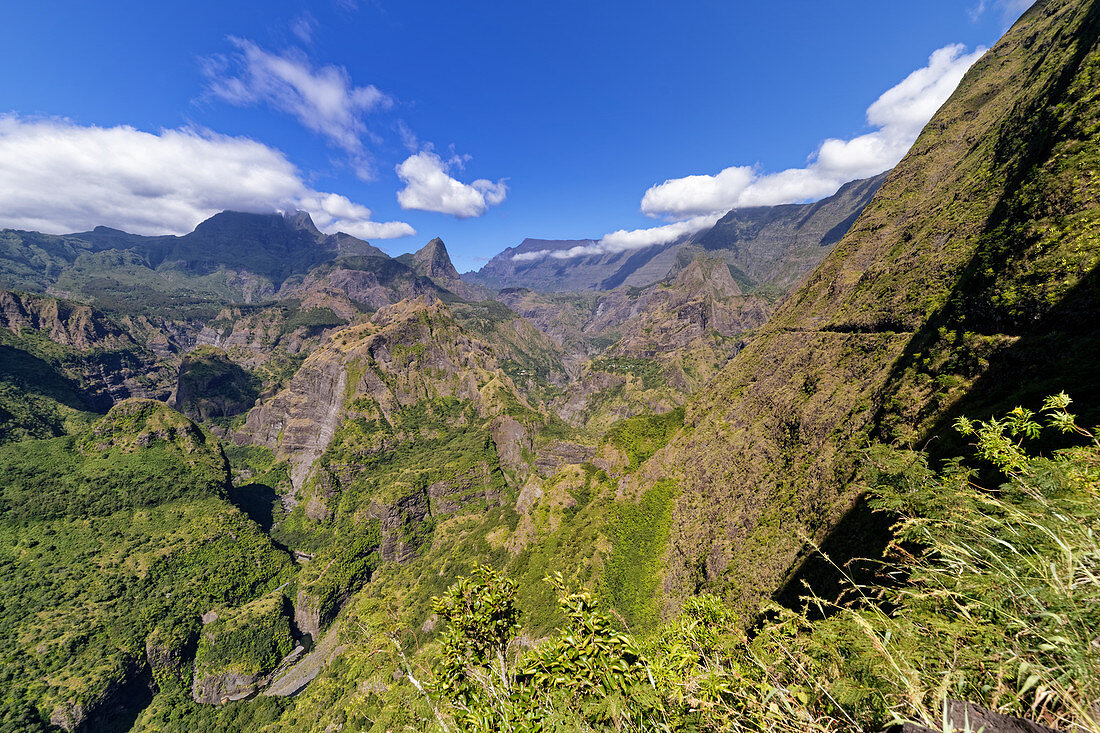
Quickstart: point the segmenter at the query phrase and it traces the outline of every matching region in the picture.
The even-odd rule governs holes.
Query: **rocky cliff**
[[[646,468],[651,481],[670,474],[678,483],[663,591],[673,601],[702,587],[717,588],[747,608],[778,586],[802,556],[807,538],[823,539],[861,494],[858,473],[861,451],[873,437],[897,435],[922,441],[936,436],[960,397],[981,388],[985,404],[1015,400],[1022,392],[1050,387],[1094,393],[1097,380],[1096,344],[1076,325],[1099,316],[1095,278],[1100,245],[1091,224],[1100,216],[1095,168],[1100,148],[1096,76],[1099,65],[1100,4],[1049,0],[1034,5],[1010,32],[973,67],[833,252],[721,375],[688,406],[684,434]],[[1027,390],[1011,366],[1025,363],[1043,378]]]
[[[496,255],[480,270],[462,276],[471,283],[497,289],[523,287],[542,292],[561,292],[591,290],[611,290],[621,286],[643,287],[665,279],[674,269],[682,249],[704,249],[736,266],[747,283],[770,285],[783,292],[814,268],[843,236],[885,178],[884,174],[844,185],[837,193],[816,203],[744,208],[730,211],[715,226],[670,243],[623,251],[603,252],[597,240],[551,240],[529,239]]]

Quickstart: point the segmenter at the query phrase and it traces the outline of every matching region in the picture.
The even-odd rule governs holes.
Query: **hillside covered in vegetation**
[[[892,172],[849,184],[820,203],[732,211],[699,235],[638,256],[600,256],[566,273],[584,287],[554,287],[550,265],[536,266],[539,288],[513,286],[518,269],[463,281],[440,238],[395,259],[354,236],[320,234],[308,215],[217,214],[188,235],[144,237],[106,228],[66,236],[0,231],[0,436],[0,731],[714,731],[1008,730],[1021,719],[1036,730],[1100,732],[1100,340],[1100,1],[1040,0],[972,68]]]

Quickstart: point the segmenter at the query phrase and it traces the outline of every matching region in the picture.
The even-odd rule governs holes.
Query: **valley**
[[[461,275],[440,237],[396,258],[351,234],[322,234],[308,213],[219,212],[185,235],[142,236],[104,227],[67,235],[0,229],[0,675],[0,731],[795,730],[947,730],[948,707],[1039,721],[1049,730],[1099,731],[1100,534],[1100,339],[1100,1],[1040,0],[971,68],[898,165],[811,203],[734,207],[708,227],[663,244],[611,250],[598,240],[527,239]]]

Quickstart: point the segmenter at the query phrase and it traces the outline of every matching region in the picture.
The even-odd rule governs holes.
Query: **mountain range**
[[[102,227],[66,236],[0,230],[0,675],[0,731],[362,730],[878,730],[903,720],[907,730],[946,730],[949,717],[1096,731],[1095,577],[1098,459],[1090,427],[1100,422],[1100,356],[1092,322],[1100,313],[1100,86],[1100,1],[1041,0],[973,67],[893,171],[851,183],[819,202],[732,210],[710,228],[670,244],[610,253],[596,240],[523,240],[474,273],[458,274],[441,239],[395,258],[348,234],[322,235],[306,214],[218,213],[184,236],[144,237]],[[1060,433],[1041,437],[1040,412]]]

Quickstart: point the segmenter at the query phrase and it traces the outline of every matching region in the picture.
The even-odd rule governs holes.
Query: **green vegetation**
[[[378,520],[371,520],[365,529],[350,537],[341,537],[338,542],[327,548],[303,568],[298,580],[298,590],[310,597],[310,608],[317,612],[320,625],[325,626],[335,617],[342,603],[368,581],[379,560],[377,553],[381,540]]]
[[[1100,653],[1092,642],[1100,625],[1096,610],[1100,588],[1095,566],[1100,549],[1100,441],[1076,424],[1064,394],[1048,399],[1041,414],[1049,429],[1086,443],[1040,458],[1025,448],[1043,430],[1038,416],[1019,407],[1000,420],[958,422],[959,431],[975,440],[977,455],[1007,481],[995,492],[975,485],[975,471],[956,459],[939,472],[931,471],[924,455],[878,446],[867,454],[875,507],[899,517],[898,541],[875,585],[850,585],[844,601],[807,598],[819,621],[777,606],[749,632],[713,595],[689,599],[680,615],[639,639],[621,633],[588,592],[569,592],[560,576],[550,578],[567,621],[560,634],[529,649],[515,643],[526,623],[517,606],[518,584],[484,566],[433,602],[445,626],[423,709],[442,730],[544,730],[552,726],[598,730],[854,731],[879,729],[893,721],[909,720],[936,727],[946,698],[966,700],[1063,729],[1100,730],[1092,702],[1100,693]]]
[[[180,366],[176,398],[176,408],[195,419],[208,420],[215,418],[225,418],[245,412],[254,405],[261,386],[260,380],[247,372],[231,360],[223,350],[210,346],[200,346],[186,355]]]
[[[88,515],[99,516],[187,497],[224,496],[228,478],[223,454],[196,425],[158,402],[133,401],[117,405],[88,436],[72,436],[0,446],[0,507],[8,518],[35,519]]]
[[[281,325],[282,333],[288,334],[300,329],[304,329],[307,335],[316,333],[327,328],[336,328],[346,325],[347,321],[334,313],[331,308],[324,307],[298,310],[287,317]]]
[[[661,362],[657,359],[640,357],[623,357],[598,358],[590,361],[590,369],[594,371],[605,371],[610,373],[627,375],[636,378],[644,390],[659,389],[666,385],[666,380]]]
[[[1,715],[18,718],[33,709],[44,720],[57,709],[87,709],[119,687],[149,653],[157,682],[166,688],[185,685],[200,612],[242,604],[288,580],[293,572],[289,557],[277,550],[250,519],[223,500],[229,472],[219,447],[186,418],[153,401],[131,401],[118,405],[87,434],[44,440],[29,440],[0,447],[0,471],[4,505],[0,536],[0,635],[11,642],[0,654],[0,664],[7,672]]]
[[[506,485],[488,427],[488,420],[479,416],[473,403],[448,397],[414,403],[396,410],[388,421],[364,417],[346,419],[320,461],[320,471],[313,489],[326,508],[323,521],[307,518],[305,506],[297,508],[276,531],[275,536],[290,547],[312,550],[328,544],[334,532],[355,534],[374,505],[395,505],[404,498],[426,494],[429,486],[436,486],[434,501],[467,505],[478,502],[480,495],[501,493]],[[408,529],[415,534],[428,528],[413,525]],[[345,471],[345,466],[354,466],[354,471]],[[341,477],[350,474],[350,480]]]
[[[652,628],[658,620],[657,591],[662,569],[661,558],[668,540],[675,487],[672,481],[665,479],[645,490],[636,503],[627,501],[616,506],[614,523],[610,531],[614,539],[614,549],[606,561],[603,582],[606,593],[612,604],[632,626],[640,631]]]
[[[684,409],[680,407],[660,415],[639,416],[622,420],[614,424],[609,431],[607,437],[608,442],[627,453],[629,461],[629,469],[633,470],[666,445],[672,437],[683,425]]]
[[[271,672],[293,647],[285,596],[280,592],[274,592],[232,611],[223,613],[213,622],[203,627],[195,654],[195,675],[197,679],[226,672],[249,676],[259,676]]]

